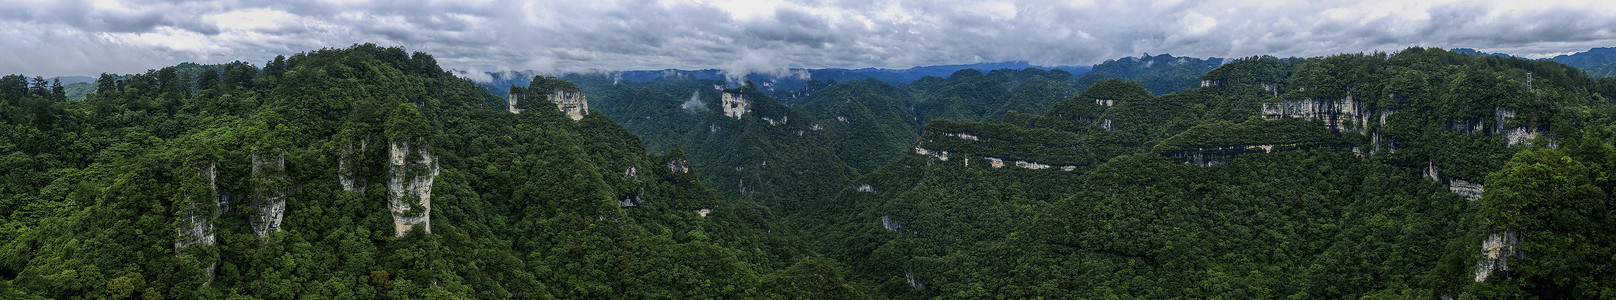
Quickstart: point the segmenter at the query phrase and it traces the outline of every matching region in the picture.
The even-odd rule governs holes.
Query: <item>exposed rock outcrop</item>
[[[619,207],[622,208],[639,207],[643,202],[642,195],[638,194],[632,195],[626,195],[621,197],[618,201]]]
[[[426,233],[430,234],[431,191],[434,179],[439,173],[439,167],[434,156],[430,152],[430,145],[422,138],[416,138],[413,150],[411,141],[390,141],[389,146],[389,170],[388,193],[389,206],[394,223],[395,235],[402,237],[412,229],[414,225],[421,224]]]
[[[1355,100],[1350,94],[1341,100],[1327,100],[1310,98],[1266,103],[1263,104],[1262,113],[1265,120],[1276,120],[1284,118],[1297,118],[1305,120],[1323,120],[1327,126],[1338,132],[1345,132],[1364,129],[1369,117],[1362,111],[1364,107],[1363,103]]]
[[[859,192],[871,193],[875,193],[877,192],[874,188],[874,187],[866,183],[860,183],[855,186],[855,190]]]
[[[1491,234],[1482,244],[1482,255],[1477,263],[1474,280],[1478,282],[1483,282],[1497,274],[1504,275],[1506,279],[1511,268],[1508,264],[1509,258],[1519,258],[1524,255],[1515,247],[1520,243],[1517,237],[1513,232],[1507,231],[1500,234]]]
[[[881,223],[884,228],[890,231],[896,232],[900,232],[901,228],[901,224],[896,220],[888,216],[883,215],[881,218]]]
[[[685,159],[681,158],[677,158],[669,161],[666,166],[668,167],[671,172],[678,173],[689,173],[691,169],[689,162]]]
[[[1481,198],[1484,191],[1484,186],[1480,184],[1471,183],[1467,181],[1454,179],[1450,182],[1449,187],[1450,191],[1473,201]]]
[[[524,94],[517,89],[513,88],[507,99],[508,111],[514,114],[519,114],[524,110],[519,108],[518,109],[518,104],[522,102]]]
[[[725,115],[726,116],[738,119],[746,113],[750,112],[747,100],[740,94],[726,92],[721,94],[721,106]]]
[[[558,88],[552,90],[547,96],[549,101],[556,105],[557,109],[575,121],[580,120],[584,116],[588,114],[589,109],[586,97],[581,92],[571,91],[571,92]],[[513,87],[509,96],[507,99],[508,111],[514,114],[518,114],[525,110],[518,107],[527,107],[531,104],[523,104],[527,101],[532,101],[528,91],[525,89]]]
[[[559,89],[552,92],[550,99],[557,107],[562,112],[575,121],[580,120],[587,114],[589,109],[586,97],[580,92],[567,92]]]
[[[713,208],[701,208],[694,211],[699,215],[699,216],[704,218],[706,217],[713,212]]]
[[[285,153],[281,152],[273,157],[265,157],[255,154],[251,157],[252,162],[251,167],[253,178],[258,180],[254,190],[255,199],[259,201],[254,203],[257,215],[251,223],[254,233],[261,237],[266,237],[281,230],[285,209],[286,194],[288,189],[285,185]]]
[[[911,269],[905,269],[905,279],[909,286],[913,289],[919,291],[926,291],[927,289],[926,284],[917,280],[914,273]]]
[[[943,150],[932,150],[916,146],[915,153],[922,155],[928,155],[943,161],[949,161],[949,151]]]
[[[980,141],[980,138],[978,136],[967,133],[945,133],[942,135],[949,136],[959,138],[963,140],[972,141]]]
[[[175,247],[176,251],[196,245],[214,245],[216,240],[213,221],[220,215],[222,198],[217,191],[217,181],[216,164],[210,164],[198,170],[198,176],[207,180],[208,188],[207,203],[200,207],[195,202],[187,204],[182,218],[181,225],[176,228],[176,234]],[[212,205],[213,209],[209,211],[206,205]]]
[[[368,185],[368,180],[361,175],[357,174],[354,160],[356,156],[367,151],[369,142],[371,137],[367,136],[360,140],[357,154],[353,143],[349,142],[341,152],[338,164],[338,172],[339,182],[345,192],[364,193]]]

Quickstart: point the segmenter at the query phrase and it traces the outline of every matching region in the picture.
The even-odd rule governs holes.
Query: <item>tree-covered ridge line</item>
[[[1293,118],[1285,118],[1278,120],[1251,119],[1241,123],[1217,122],[1198,125],[1162,141],[1152,148],[1154,152],[1158,152],[1236,148],[1244,149],[1260,146],[1310,147],[1317,146],[1340,146],[1339,138],[1317,123]]]
[[[823,254],[850,264],[849,279],[898,297],[1097,297],[1420,298],[1608,298],[1610,251],[1603,240],[1612,236],[1609,189],[1593,177],[1554,177],[1611,168],[1600,159],[1616,142],[1609,134],[1616,80],[1597,79],[1561,64],[1500,57],[1479,57],[1435,49],[1412,48],[1397,52],[1286,59],[1255,57],[1236,60],[1204,75],[1205,86],[1155,97],[1137,82],[1101,82],[1039,115],[1008,112],[1000,123],[929,123],[919,145],[924,149],[862,176],[835,197],[813,203],[791,218]],[[946,161],[925,145],[990,141],[988,133],[1026,133],[1038,128],[1066,132],[1101,157],[1096,165],[1071,172],[1027,172],[962,161],[955,152]],[[1219,155],[1212,164],[1183,159],[1190,152]],[[1298,106],[1274,112],[1273,104],[1288,102]]]
[[[626,295],[645,298],[772,297],[787,295],[857,297],[861,292],[840,282],[834,262],[811,258],[767,209],[744,199],[722,199],[698,181],[682,151],[650,155],[638,138],[598,113],[574,122],[554,108],[511,115],[504,100],[437,67],[430,55],[365,44],[278,57],[261,68],[248,64],[231,65],[215,78],[205,70],[193,85],[173,67],[122,78],[106,75],[84,101],[67,101],[57,93],[2,94],[0,110],[6,116],[0,146],[5,167],[0,187],[0,298],[445,298],[594,298]],[[419,217],[413,231],[400,228],[396,220]],[[214,236],[213,242],[177,243],[199,237],[198,232]],[[212,228],[190,232],[200,223]]]

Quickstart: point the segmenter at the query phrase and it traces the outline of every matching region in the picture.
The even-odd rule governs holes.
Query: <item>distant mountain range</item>
[[[784,75],[761,74],[755,73],[744,76],[744,81],[754,82],[759,90],[769,95],[782,95],[807,87],[810,81],[836,81],[841,82],[874,79],[893,84],[907,84],[926,77],[947,77],[960,70],[973,69],[986,72],[991,70],[1008,69],[1019,70],[1023,69],[1058,70],[1079,76],[1089,72],[1094,66],[1039,66],[1023,61],[948,65],[924,66],[902,69],[867,68],[853,69],[836,68],[818,69],[792,69]],[[646,70],[606,72],[607,76],[619,80],[638,82],[645,82],[666,76],[681,76],[695,79],[729,81],[723,70],[713,69],[689,70],[665,69],[667,70]],[[517,71],[515,72],[487,72],[493,80],[479,83],[497,95],[506,95],[509,87],[525,85],[537,72]],[[745,82],[728,82],[732,86],[739,86]]]

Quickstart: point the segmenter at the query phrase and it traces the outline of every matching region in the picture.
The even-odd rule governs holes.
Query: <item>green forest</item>
[[[263,63],[181,64],[136,74],[103,74],[93,83],[62,84],[37,76],[0,76],[0,266],[0,299],[629,299],[1334,298],[1385,299],[1616,298],[1616,111],[1616,83],[1598,58],[1579,58],[1579,65],[1424,48],[1303,58],[1194,59],[1163,54],[1106,61],[1080,76],[1058,70],[966,70],[898,85],[878,80],[818,81],[778,99],[753,84],[670,76],[635,83],[596,73],[538,77],[496,93],[441,67],[430,54],[362,43],[280,56]]]

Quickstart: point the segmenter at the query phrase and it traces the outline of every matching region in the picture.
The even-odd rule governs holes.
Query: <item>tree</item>
[[[62,101],[66,100],[66,92],[64,87],[61,83],[60,78],[56,78],[52,80],[51,92],[52,91],[51,95],[53,100]]]

